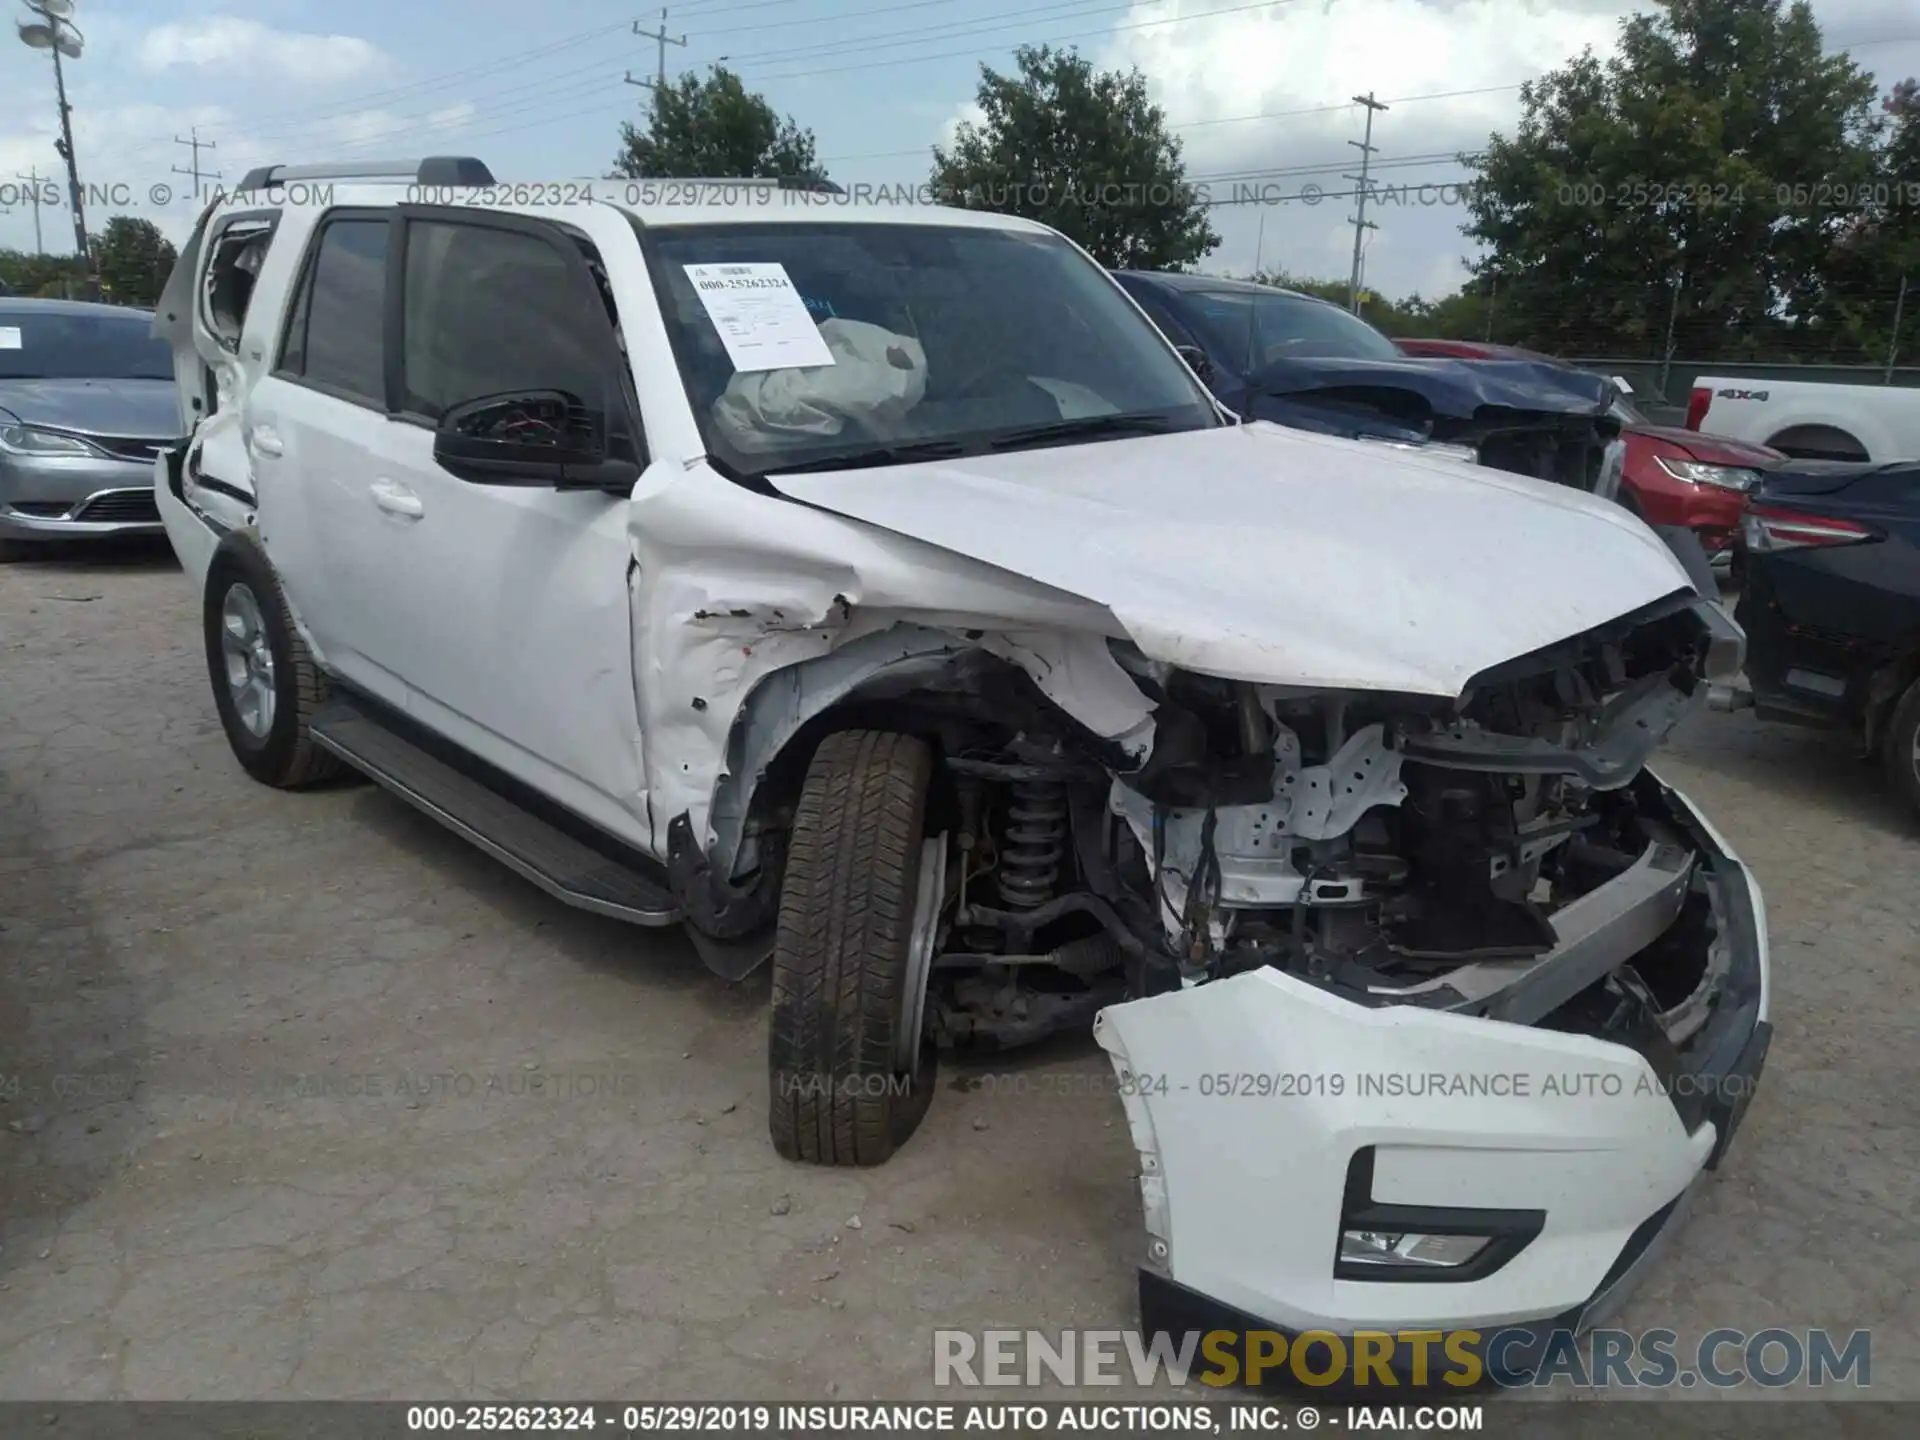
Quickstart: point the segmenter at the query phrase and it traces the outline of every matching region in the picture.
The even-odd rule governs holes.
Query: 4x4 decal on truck
[[[1768,398],[1768,392],[1764,390],[1758,391],[1752,391],[1733,389],[1729,388],[1718,391],[1716,398],[1765,402]]]

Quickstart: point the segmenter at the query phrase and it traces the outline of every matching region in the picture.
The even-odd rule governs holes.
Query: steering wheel
[[[942,386],[943,399],[985,399],[1011,391],[1017,393],[1019,388],[1031,384],[1030,377],[1014,368],[1001,358],[989,352],[967,369],[959,380]]]

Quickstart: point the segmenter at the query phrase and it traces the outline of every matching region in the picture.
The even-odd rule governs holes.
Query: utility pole
[[[1908,288],[1908,278],[1903,274],[1894,314],[1893,325],[1886,369],[1883,383],[1892,385],[1899,349],[1899,334],[1904,312],[1904,303]]]
[[[669,44],[685,47],[687,43],[687,36],[671,37],[666,30],[667,9],[663,7],[660,13],[660,25],[657,31],[642,30],[638,21],[633,21],[632,28],[635,35],[656,41],[658,58],[656,80],[636,79],[630,71],[625,74],[626,83],[640,86],[655,91],[656,96],[666,86],[666,48]]]
[[[197,127],[190,127],[190,138],[175,137],[174,143],[190,147],[192,157],[190,167],[172,166],[173,173],[192,176],[194,197],[197,203],[201,198],[203,174],[199,160],[199,151],[203,148],[210,150],[217,149],[217,143],[211,140],[203,142],[198,140]],[[206,172],[208,178],[222,179],[220,172]]]
[[[1360,307],[1360,286],[1364,231],[1379,228],[1365,219],[1368,194],[1368,181],[1371,155],[1376,149],[1370,144],[1374,112],[1387,110],[1389,106],[1374,99],[1373,91],[1364,96],[1353,96],[1354,103],[1367,107],[1364,142],[1347,142],[1362,151],[1361,173],[1342,177],[1356,182],[1356,213],[1352,221],[1355,230],[1350,285],[1350,311],[1358,315]]]
[[[40,205],[40,186],[44,177],[38,176],[37,167],[31,167],[28,173],[22,174],[17,173],[15,178],[28,183],[28,197],[33,209],[35,241],[35,255],[44,254],[44,245],[41,224]]]
[[[1681,294],[1685,285],[1686,276],[1684,266],[1674,276],[1659,382],[1660,391],[1663,401],[1667,395],[1671,363],[1674,355],[1674,339]]]

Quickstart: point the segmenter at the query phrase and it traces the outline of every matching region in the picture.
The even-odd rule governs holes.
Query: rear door
[[[266,350],[259,362],[271,366],[251,388],[241,408],[240,435],[256,487],[259,535],[309,636],[327,665],[384,700],[403,704],[404,684],[377,662],[381,610],[358,583],[360,553],[376,532],[378,517],[364,497],[389,425],[386,386],[386,304],[397,220],[395,211],[341,209],[324,216],[306,248],[277,350]]]
[[[243,413],[248,394],[268,368],[281,321],[281,306],[252,306],[253,294],[283,294],[297,262],[298,236],[281,244],[282,212],[274,206],[235,211],[210,210],[201,217],[156,306],[154,334],[172,344],[182,433],[190,438],[173,497],[191,514],[161,504],[176,551],[197,579],[217,535],[245,524],[255,508],[251,463],[245,447]],[[171,484],[172,472],[163,466],[156,473],[156,484]]]

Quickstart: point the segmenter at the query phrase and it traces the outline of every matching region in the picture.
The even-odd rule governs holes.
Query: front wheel
[[[204,629],[207,661],[216,707],[233,753],[252,778],[278,788],[298,788],[331,778],[343,771],[342,763],[315,743],[308,730],[311,717],[327,697],[327,682],[293,624],[282,588],[266,556],[251,542],[235,537],[222,542],[209,563],[204,596]]]
[[[771,1138],[785,1159],[825,1165],[870,1166],[887,1160],[918,1124],[931,1098],[935,1057],[923,1034],[925,982],[941,900],[943,844],[924,835],[933,761],[929,746],[915,737],[891,732],[846,730],[827,737],[816,751],[804,782],[788,848],[774,948],[769,1053]]]

